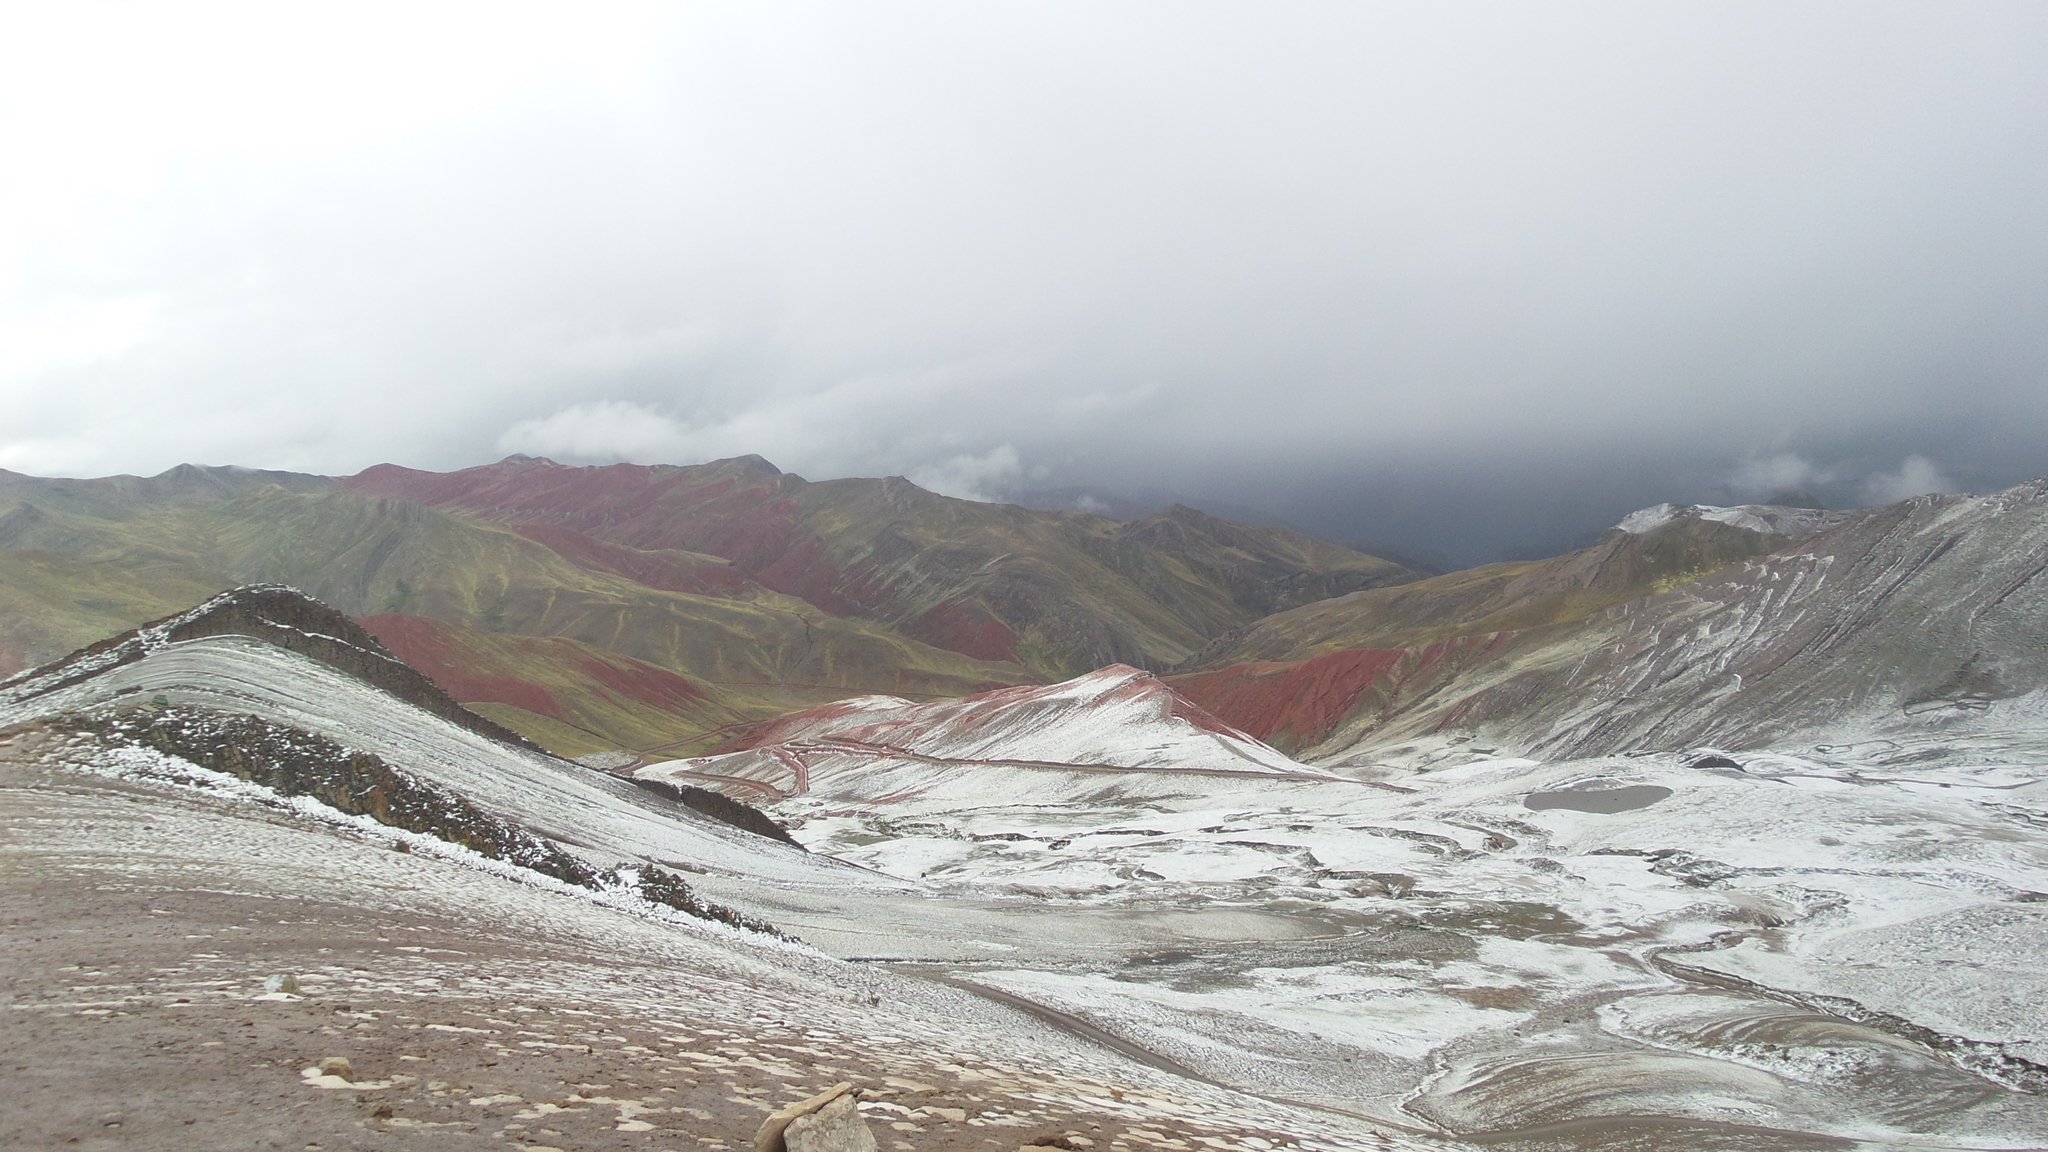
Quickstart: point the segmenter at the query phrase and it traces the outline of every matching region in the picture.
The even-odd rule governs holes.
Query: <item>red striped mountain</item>
[[[639,582],[713,594],[736,590],[743,580],[803,600],[831,616],[875,622],[909,638],[985,661],[1014,662],[1047,679],[1074,675],[1115,662],[1159,669],[1188,658],[1210,638],[1276,611],[1418,577],[1400,565],[1285,529],[1238,524],[1178,505],[1128,524],[1080,512],[1048,512],[941,497],[900,478],[809,481],[752,456],[687,467],[623,465],[578,468],[525,457],[443,475],[383,464],[340,482],[347,491],[412,500],[500,523],[582,565],[606,568]],[[668,558],[690,556],[718,558],[709,565]]]
[[[751,457],[693,467],[569,467],[523,458],[445,475],[384,466],[347,479],[187,465],[151,478],[47,479],[0,472],[0,674],[54,658],[100,636],[174,613],[238,583],[273,582],[295,586],[363,622],[398,656],[427,671],[460,701],[555,750],[700,748],[726,729],[842,697],[874,693],[928,699],[1055,679],[1117,661],[1164,667],[1191,654],[1209,638],[1272,610],[1413,575],[1385,561],[1283,530],[1247,527],[1178,507],[1134,523],[949,499],[896,479],[810,483]]]
[[[1175,690],[1226,721],[1313,764],[1362,766],[1462,745],[1541,757],[1583,757],[1646,749],[1785,747],[1798,744],[1890,747],[1908,761],[1930,742],[2035,740],[2048,696],[2048,661],[2041,643],[2048,607],[2048,478],[1984,496],[1929,496],[1847,514],[1800,509],[1646,508],[1583,552],[1525,565],[1479,569],[1279,613],[1215,644],[1196,667],[1169,679]]]

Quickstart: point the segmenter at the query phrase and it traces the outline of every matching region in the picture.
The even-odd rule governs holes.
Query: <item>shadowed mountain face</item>
[[[701,750],[724,729],[845,696],[876,692],[927,699],[1049,679],[1120,660],[1161,668],[1188,657],[1212,636],[1275,610],[1413,575],[1393,564],[1282,529],[1246,527],[1178,506],[1129,525],[1079,513],[1046,513],[939,497],[899,479],[808,483],[752,457],[689,468],[572,468],[524,458],[446,475],[383,466],[346,480],[186,465],[157,477],[54,481],[0,472],[0,672],[26,667],[244,582],[273,581],[301,588],[363,622],[397,655],[429,671],[468,706],[556,750],[576,754],[608,748]]]

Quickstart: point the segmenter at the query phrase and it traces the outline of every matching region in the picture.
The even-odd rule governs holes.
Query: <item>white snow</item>
[[[1855,513],[1771,505],[1752,504],[1732,506],[1678,505],[1666,502],[1632,512],[1614,526],[1621,531],[1636,535],[1646,534],[1686,515],[1722,523],[1752,531],[1800,539],[1846,520]]]

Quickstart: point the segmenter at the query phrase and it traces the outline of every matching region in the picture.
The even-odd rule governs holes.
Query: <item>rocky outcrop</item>
[[[660,779],[645,779],[628,776],[636,785],[681,804],[696,812],[744,830],[803,850],[803,846],[792,837],[786,828],[755,807],[712,790]]]

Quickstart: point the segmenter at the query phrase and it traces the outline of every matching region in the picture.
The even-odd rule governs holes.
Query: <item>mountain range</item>
[[[535,507],[450,507],[323,482],[201,474],[41,489],[12,514],[10,562],[96,596],[264,544],[373,612],[346,614],[282,584],[243,585],[0,680],[0,781],[10,1009],[21,1023],[23,1133],[47,1145],[130,1128],[151,1147],[444,1145],[456,1131],[557,1148],[741,1141],[778,1107],[856,1083],[862,1123],[917,1146],[1270,1152],[1277,1148],[2035,1148],[2048,1125],[2048,992],[2040,962],[2048,872],[2047,484],[1842,513],[1768,507],[1646,509],[1572,555],[1358,589],[1257,616],[1144,667],[1115,663],[1068,677],[996,660],[1017,681],[895,696],[842,685],[774,716],[698,732],[699,750],[617,747],[564,760],[530,708],[461,698],[500,690],[450,642],[500,643],[508,676],[538,652],[643,707],[651,725],[740,698],[591,640],[490,630],[553,617],[494,586],[449,576],[601,571],[532,564]],[[571,527],[605,563],[669,582],[762,560],[598,539],[595,514]],[[895,643],[875,577],[840,617],[777,589],[652,593],[741,607],[770,597]],[[122,1111],[89,1069],[128,1064]],[[292,540],[323,541],[324,569],[291,552]],[[406,660],[425,632],[446,666]],[[486,550],[437,567],[433,546]],[[1240,530],[1180,516],[1213,541]]]
[[[294,585],[349,614],[475,709],[559,751],[686,748],[808,703],[875,691],[933,698],[1070,676],[1113,662],[1163,669],[1192,655],[1213,637],[1279,610],[1416,577],[1402,566],[1281,528],[1241,525],[1178,506],[1132,521],[943,498],[900,479],[807,482],[754,456],[691,467],[574,467],[520,457],[445,475],[382,465],[347,478],[184,465],[157,476],[58,481],[0,472],[0,668],[22,669],[241,583],[271,581]]]
[[[381,465],[347,478],[184,465],[157,476],[58,481],[0,472],[0,670],[22,669],[244,582],[288,583],[345,612],[470,709],[566,756],[623,750],[642,762],[738,747],[778,715],[863,694],[938,700],[1061,680],[1117,664],[1161,674],[1180,697],[1258,740],[1308,761],[1362,765],[1455,737],[1542,753],[1601,753],[1649,732],[1709,742],[1736,730],[1771,738],[1844,708],[1983,708],[2040,674],[2003,617],[2033,610],[2038,484],[1982,498],[1940,497],[1854,512],[1767,505],[1645,508],[1575,553],[1431,575],[1284,528],[1240,524],[1176,505],[1130,520],[945,498],[898,479],[809,482],[751,456],[690,467],[575,467],[518,457],[445,474]],[[1741,683],[1744,707],[1695,718],[1684,702]],[[1779,636],[1769,656],[1727,654],[1727,637]],[[1845,657],[1837,648],[1910,633],[1912,644]],[[1907,626],[1920,615],[1948,621],[1943,632]],[[1941,599],[1980,605],[1962,620]]]

